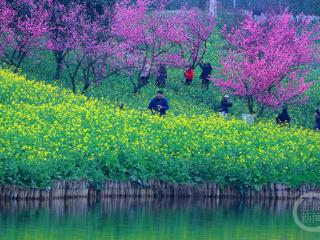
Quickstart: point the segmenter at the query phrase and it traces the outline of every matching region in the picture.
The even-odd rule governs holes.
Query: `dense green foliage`
[[[98,185],[105,179],[113,179],[143,181],[147,179],[159,179],[167,181],[196,183],[206,181],[215,181],[221,184],[232,183],[240,187],[251,185],[259,186],[269,182],[280,182],[296,185],[304,182],[311,183],[319,182],[320,160],[320,134],[300,128],[276,127],[273,123],[263,122],[253,125],[249,125],[242,121],[234,119],[225,120],[212,113],[174,116],[171,114],[164,118],[153,116],[147,111],[138,111],[128,107],[123,111],[108,100],[88,99],[84,96],[77,96],[68,91],[39,82],[29,81],[23,77],[4,70],[0,70],[0,136],[0,182],[42,187],[48,186],[53,179],[76,179],[87,177]]]

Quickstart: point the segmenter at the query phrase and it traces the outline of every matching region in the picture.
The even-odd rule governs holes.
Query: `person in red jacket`
[[[194,68],[190,65],[189,65],[186,70],[184,74],[185,78],[185,84],[187,85],[191,85],[192,82],[194,77]]]

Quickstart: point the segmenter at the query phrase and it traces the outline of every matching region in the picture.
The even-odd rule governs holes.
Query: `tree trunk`
[[[84,84],[83,89],[81,93],[84,94],[85,94],[87,90],[88,90],[91,85],[90,81],[89,80],[85,75],[84,77]]]
[[[90,76],[89,77],[90,73],[90,66],[89,66],[87,64],[79,66],[82,68],[82,74],[84,86],[83,87],[82,94],[85,94],[87,90],[88,90],[91,85]]]
[[[22,51],[20,52],[19,52],[17,61],[18,61],[15,65],[14,63],[15,68],[14,73],[17,73],[20,68],[21,65],[25,58],[26,58],[27,54],[27,53]]]
[[[65,54],[61,51],[59,51],[54,53],[56,62],[56,70],[54,78],[54,80],[61,80],[62,75],[63,65],[64,56]]]
[[[134,93],[137,93],[138,91],[149,83],[149,76],[144,78],[139,77],[138,79],[138,83],[134,90]]]
[[[247,106],[250,114],[254,114],[255,113],[254,110],[254,102],[251,96],[250,96],[246,98],[247,102]]]
[[[72,90],[75,95],[76,93],[76,84],[74,79],[71,80],[72,86]]]

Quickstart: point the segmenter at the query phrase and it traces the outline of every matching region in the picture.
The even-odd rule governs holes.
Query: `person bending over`
[[[288,109],[287,108],[283,108],[282,113],[277,116],[276,121],[279,124],[289,124],[291,120],[291,119],[288,113]]]
[[[169,108],[168,102],[164,95],[163,91],[159,90],[154,98],[152,99],[151,100],[149,104],[148,109],[150,109],[153,114],[155,113],[159,113],[161,117],[162,116],[166,114],[166,112]]]

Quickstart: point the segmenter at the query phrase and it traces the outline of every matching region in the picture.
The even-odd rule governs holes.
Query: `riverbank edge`
[[[102,190],[95,190],[92,184],[86,178],[78,181],[74,181],[64,180],[54,181],[50,189],[40,189],[24,187],[19,187],[15,185],[5,184],[0,184],[0,200],[40,200],[61,199],[84,198],[90,199],[113,198],[120,198],[118,197],[129,198],[234,198],[267,199],[276,200],[280,199],[284,200],[297,199],[302,195],[311,192],[320,193],[320,184],[309,185],[303,184],[298,187],[294,188],[284,184],[278,183],[273,183],[262,186],[260,190],[256,190],[252,187],[244,191],[240,191],[236,186],[228,185],[222,187],[215,183],[205,183],[197,185],[187,184],[169,183],[161,181],[151,180],[144,184],[140,184],[135,182],[129,182],[113,181],[109,180],[104,182]]]

